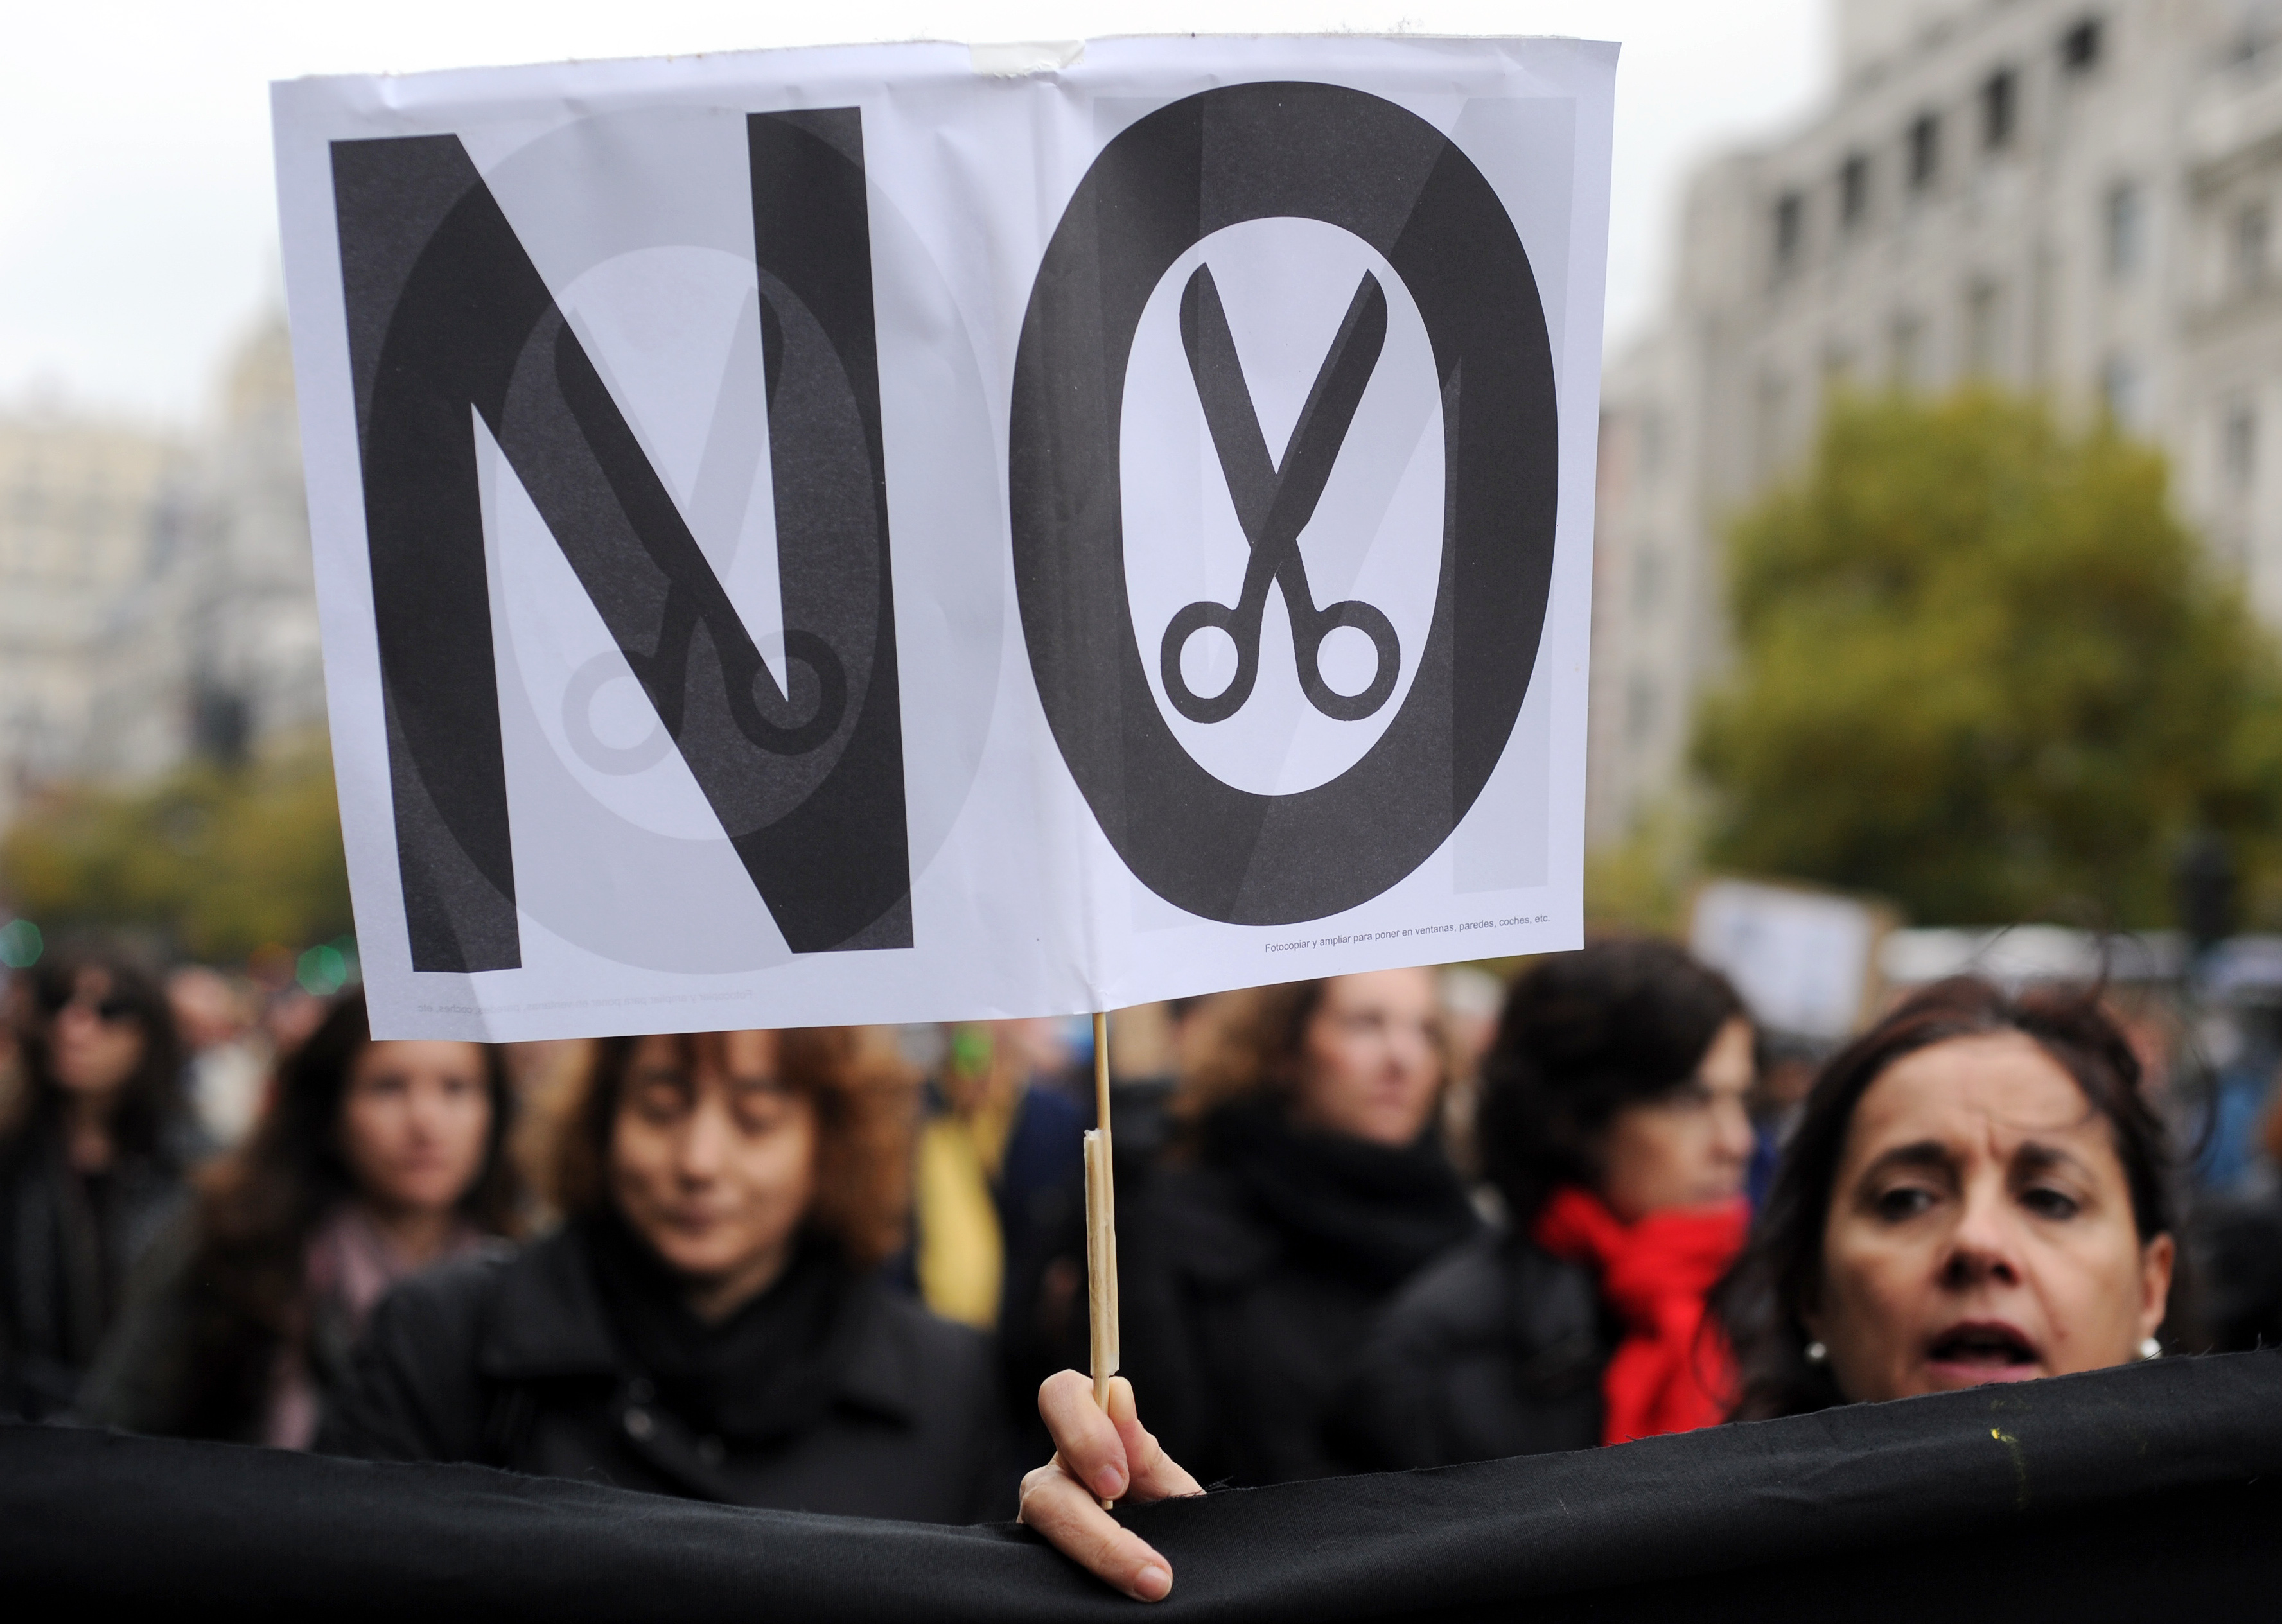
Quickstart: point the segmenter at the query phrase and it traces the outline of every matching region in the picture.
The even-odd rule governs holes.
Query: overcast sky
[[[331,0],[82,1],[11,8],[0,84],[0,406],[37,396],[184,426],[204,413],[221,356],[278,291],[266,83],[276,78],[875,39],[1028,40],[1194,29],[1552,33],[1619,41],[1609,325],[1613,339],[1636,330],[1662,298],[1677,182],[1703,152],[1778,128],[1812,108],[1830,76],[1825,0],[839,0],[803,4],[708,0]]]

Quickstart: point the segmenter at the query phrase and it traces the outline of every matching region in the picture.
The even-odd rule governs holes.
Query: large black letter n
[[[332,159],[399,857],[414,970],[466,972],[518,966],[521,954],[471,411],[485,421],[624,653],[794,952],[912,945],[899,708],[866,200],[858,112],[843,109],[752,116],[748,125],[788,679],[780,688],[616,404],[457,137],[449,135],[336,143]]]

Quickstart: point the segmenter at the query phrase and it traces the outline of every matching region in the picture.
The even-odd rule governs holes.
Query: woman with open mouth
[[[1746,1253],[1722,1288],[1720,1305],[1743,1377],[1738,1419],[2101,1368],[2161,1352],[2177,1249],[2166,1134],[2139,1090],[2139,1066],[2128,1041],[2092,997],[2054,990],[2011,998],[1981,981],[1958,978],[1920,992],[1832,1060],[1816,1083]]]

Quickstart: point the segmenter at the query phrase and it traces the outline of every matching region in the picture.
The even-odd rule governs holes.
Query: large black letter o
[[[1386,100],[1339,86],[1279,81],[1216,89],[1170,104],[1121,132],[1098,157],[1064,212],[1038,272],[1021,335],[1010,415],[1010,499],[1019,604],[1034,675],[1057,744],[1107,839],[1142,882],[1184,910],[1230,924],[1282,924],[1340,913],[1388,890],[1432,855],[1471,808],[1505,747],[1533,668],[1550,584],[1557,487],[1556,391],[1543,313],[1525,251],[1499,198],[1464,153],[1427,122]],[[1144,305],[1175,259],[1199,240],[1233,223],[1265,217],[1312,217],[1347,229],[1378,249],[1408,285],[1427,329],[1441,387],[1447,453],[1442,573],[1430,630],[1403,707],[1363,759],[1331,782],[1292,795],[1264,796],[1226,785],[1186,754],[1160,713],[1149,687],[1124,586],[1119,439],[1126,367]]]

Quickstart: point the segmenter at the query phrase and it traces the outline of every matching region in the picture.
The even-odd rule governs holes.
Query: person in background
[[[1175,1110],[1182,1127],[1173,1162],[1145,1178],[1119,1168],[1122,1363],[1178,1455],[1211,1479],[1253,1485],[1333,1474],[1346,1465],[1331,1447],[1330,1404],[1376,1311],[1422,1268],[1474,1233],[1479,1221],[1438,1136],[1438,1108],[1445,1078],[1433,972],[1423,969],[1370,972],[1265,988],[1217,1002]]]
[[[1544,960],[1513,986],[1485,1063],[1478,1139],[1486,1171],[1502,1199],[1505,1221],[1424,1272],[1395,1299],[1374,1329],[1335,1408],[1342,1448],[1357,1464],[1386,1470],[1575,1449],[1709,1425],[1725,1417],[1723,1352],[1698,1337],[1707,1294],[1743,1246],[1749,1214],[1740,1196],[1754,1141],[1743,1102],[1753,1080],[1753,1031],[1726,978],[1666,941],[1615,940]]]
[[[1081,1138],[1094,1117],[1062,1087],[1073,1058],[1052,1020],[1034,1019],[954,1025],[920,1132],[916,1151],[913,1271],[924,1302],[943,1318],[995,1334],[1005,1414],[1026,1417],[1038,1382],[1066,1362],[1052,1334],[1083,1310],[1083,1275],[1067,1266],[1066,1237],[1083,1233],[1083,1184]],[[1032,1450],[1044,1442],[1034,1422],[1013,1422]]]
[[[507,1148],[524,1192],[525,1233],[538,1233],[553,1227],[561,1217],[551,1206],[552,1165],[565,1121],[578,1108],[592,1063],[594,1040],[543,1040],[500,1044],[516,1109],[516,1120]]]
[[[150,1257],[78,1407],[83,1419],[134,1431],[309,1448],[328,1401],[345,1378],[351,1349],[378,1296],[409,1273],[514,1233],[521,1209],[522,1184],[504,1151],[513,1106],[500,1052],[469,1041],[371,1040],[361,992],[343,995],[307,1040],[280,1066],[272,1104],[244,1146],[203,1171],[194,1211]]]
[[[29,977],[20,972],[0,973],[0,1143],[12,1134],[29,1108],[30,1094],[19,1034],[30,1023],[22,1012],[31,1007]]]
[[[1437,977],[1445,1050],[1450,1070],[1441,1104],[1443,1136],[1465,1178],[1478,1179],[1480,1170],[1477,1137],[1482,1063],[1494,1039],[1499,1016],[1508,993],[1506,984],[1490,972],[1472,965],[1444,966]]]
[[[1050,1019],[956,1025],[920,1132],[916,1147],[914,1268],[921,1297],[936,1315],[986,1331],[995,1328],[1008,1301],[1007,1283],[1029,1280],[1052,1236],[1083,1197],[1081,1138],[1093,1115],[1049,1080],[1069,1065]]]
[[[181,1051],[169,1010],[156,979],[122,951],[97,946],[59,951],[29,975],[29,997],[18,1000],[25,1094],[17,1122],[0,1145],[0,1415],[38,1420],[69,1406],[118,1311],[130,1270],[176,1214],[185,1196],[184,1172],[198,1148],[179,1095]]]
[[[174,971],[166,980],[167,997],[188,1055],[186,1080],[188,1098],[208,1142],[221,1148],[234,1147],[244,1139],[259,1114],[269,1068],[267,1046],[254,1034],[244,995],[225,975],[206,965],[189,965]]]
[[[1797,1035],[1775,1033],[1761,1029],[1758,1040],[1758,1077],[1749,1103],[1756,1141],[1745,1189],[1754,1210],[1765,1206],[1783,1149],[1803,1111],[1805,1100],[1828,1048]]]
[[[2282,1188],[2270,1185],[2255,1193],[2198,1202],[2191,1226],[2200,1300],[2199,1327],[2207,1334],[2210,1351],[2241,1351],[2282,1347]],[[2267,1114],[2261,1138],[2270,1165],[2282,1167],[2282,1094]]]
[[[377,1458],[465,1461],[745,1505],[951,1523],[1005,1515],[1012,1489],[989,1346],[979,1332],[935,1319],[882,1280],[879,1264],[902,1244],[908,1218],[912,1086],[900,1061],[858,1028],[617,1038],[599,1042],[557,1148],[556,1183],[565,1226],[512,1259],[466,1259],[410,1279],[383,1300],[318,1440],[321,1450]]]
[[[2138,1056],[2094,996],[2053,989],[2012,997],[1982,981],[1959,978],[1918,992],[1832,1059],[1817,1079],[1747,1251],[1720,1290],[1717,1310],[1734,1342],[1741,1379],[1735,1417],[1751,1419],[2115,1365],[2161,1353],[2177,1258],[2171,1160],[2163,1128],[2141,1094]]]
[[[291,980],[269,994],[263,1006],[260,1021],[261,1036],[270,1055],[280,1059],[289,1056],[311,1036],[328,1013],[328,1003]]]

